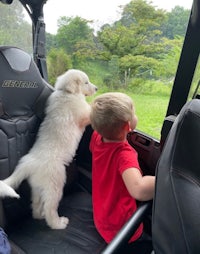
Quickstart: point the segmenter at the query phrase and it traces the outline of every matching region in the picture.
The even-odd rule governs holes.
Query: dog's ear
[[[81,91],[81,81],[80,77],[73,75],[67,75],[67,73],[64,74],[58,77],[56,82],[55,87],[57,90],[61,90],[66,92],[74,94],[76,93],[80,93]]]
[[[76,77],[73,81],[74,82],[73,89],[74,93],[81,93],[81,87],[82,81],[80,77]]]
[[[66,92],[74,94],[81,93],[81,82],[80,78],[76,77],[73,78],[69,81],[65,83],[63,91],[64,89]]]

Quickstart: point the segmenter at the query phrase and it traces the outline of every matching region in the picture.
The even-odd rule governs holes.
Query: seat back
[[[40,124],[44,116],[44,111],[46,100],[53,90],[54,89],[43,80],[38,69],[31,56],[19,48],[13,47],[5,47],[1,46],[0,49],[0,145],[0,179],[3,179],[9,176],[13,171],[20,158],[29,151],[34,142]],[[4,207],[6,212],[7,220],[15,218],[16,220],[18,217],[18,213],[24,205],[23,197],[19,201],[9,198],[4,200]],[[22,192],[24,193],[28,192],[28,189],[26,190]],[[25,216],[23,212],[21,216]]]
[[[170,132],[164,147],[157,167],[156,176],[156,188],[153,209],[152,231],[152,235],[155,254],[200,253],[200,200],[199,202],[200,194],[200,101],[195,99],[185,104],[179,115],[175,121]]]

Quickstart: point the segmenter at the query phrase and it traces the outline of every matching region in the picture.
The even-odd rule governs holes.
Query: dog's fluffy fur
[[[46,116],[40,127],[36,141],[29,153],[21,158],[13,174],[2,182],[0,186],[0,191],[4,196],[7,195],[18,197],[16,193],[10,187],[16,189],[24,179],[27,179],[31,187],[32,193],[32,209],[33,217],[39,219],[44,218],[49,226],[53,229],[64,229],[68,223],[68,218],[64,217],[59,217],[57,210],[63,193],[63,189],[66,179],[65,165],[68,165],[72,161],[85,128],[90,123],[90,106],[85,99],[85,95],[92,95],[97,89],[89,80],[87,75],[81,71],[72,69],[59,77],[55,85],[55,91],[50,95],[46,109]],[[9,189],[9,194],[7,191],[7,186]],[[1,188],[2,183],[4,186]]]

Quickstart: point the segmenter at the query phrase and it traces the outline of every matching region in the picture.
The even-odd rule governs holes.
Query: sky
[[[48,0],[44,7],[44,17],[46,25],[46,31],[50,33],[56,33],[57,29],[57,20],[62,16],[72,17],[79,16],[87,20],[93,20],[97,24],[93,27],[96,29],[100,28],[104,23],[111,23],[116,20],[120,18],[120,10],[121,10],[119,6],[124,6],[132,0],[70,0]],[[191,9],[192,4],[192,0],[151,0],[152,4],[156,7],[170,11],[174,6],[178,5],[188,9]]]

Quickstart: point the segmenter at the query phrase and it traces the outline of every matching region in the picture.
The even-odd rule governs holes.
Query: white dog
[[[27,155],[23,156],[20,160],[13,174],[2,182],[15,189],[18,187],[23,180],[27,179],[31,187],[32,193],[32,209],[33,217],[39,219],[45,218],[48,225],[53,229],[64,229],[68,223],[68,218],[59,216],[57,211],[59,203],[62,197],[64,185],[66,181],[66,176],[65,165],[69,165],[75,154],[79,143],[86,126],[90,123],[90,105],[85,101],[85,96],[93,94],[97,89],[89,80],[87,75],[83,71],[71,69],[59,77],[55,85],[55,91],[50,95],[46,109],[46,116],[39,129],[38,136],[35,143]],[[7,195],[18,197],[16,193],[7,193]],[[7,189],[4,185],[4,196]],[[0,185],[0,194],[1,192],[1,183]]]

